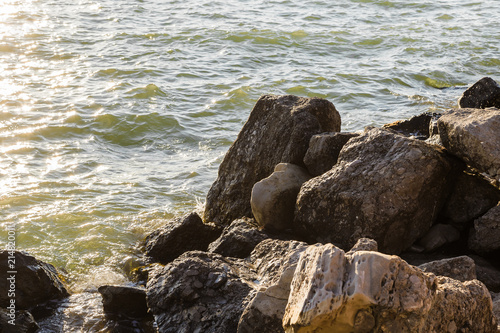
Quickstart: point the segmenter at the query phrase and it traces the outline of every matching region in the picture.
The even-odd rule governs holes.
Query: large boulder
[[[4,250],[0,252],[0,291],[0,307],[4,308],[8,308],[12,299],[15,299],[15,309],[22,310],[30,309],[47,302],[51,300],[58,300],[70,296],[63,284],[56,269],[53,265],[43,262],[24,252]],[[15,294],[15,297],[8,296],[11,292]],[[15,265],[12,267],[8,266],[11,264]]]
[[[447,112],[438,120],[438,125],[439,131],[444,147],[451,153],[457,156],[463,160],[468,164],[483,172],[488,173],[491,177],[499,179],[500,175],[500,130],[500,110],[496,109],[455,109]]]
[[[146,301],[146,293],[143,288],[124,286],[103,285],[98,288],[98,292],[102,295],[103,304],[103,308],[106,313],[126,316],[136,318],[141,318],[147,316],[148,312],[148,309]]]
[[[239,319],[247,303],[246,298],[253,289],[251,287],[254,277],[245,267],[243,261],[231,260],[216,254],[197,251],[191,251],[183,254],[178,258],[166,266],[156,268],[151,272],[147,285],[147,302],[161,333],[184,333],[195,332],[218,333],[233,333],[237,331]]]
[[[474,226],[471,230],[469,236],[469,248],[479,253],[489,253],[500,250],[500,204],[491,209],[483,216],[474,221]]]
[[[351,139],[341,151],[338,163],[328,172],[305,183],[302,187],[297,199],[294,223],[295,233],[309,242],[333,243],[344,249],[352,247],[359,238],[366,237],[374,239],[378,244],[381,252],[398,254],[425,234],[432,225],[449,192],[450,180],[455,174],[456,162],[437,146],[413,139],[382,129],[371,129],[362,135]]]
[[[312,176],[318,176],[330,170],[337,162],[339,154],[344,145],[352,138],[358,136],[358,134],[354,133],[328,132],[330,133],[323,133],[315,135],[310,139],[309,147],[304,157],[304,163],[307,169]]]
[[[227,225],[235,219],[243,217],[252,217],[250,202],[251,191],[254,184],[264,178],[270,175],[277,164],[282,162],[301,165],[311,137],[315,134],[331,131],[340,131],[340,116],[332,103],[326,100],[317,98],[306,98],[289,95],[283,96],[264,95],[257,102],[236,140],[230,148],[220,166],[217,179],[210,189],[207,195],[204,220],[214,222],[219,225]]]
[[[279,163],[275,168],[273,173],[268,177],[261,180],[254,185],[252,189],[250,201],[253,215],[261,228],[278,231],[292,228],[292,225],[296,199],[302,184],[311,178],[311,177],[305,169],[296,165],[288,163]]]
[[[176,219],[167,223],[164,227],[156,230],[147,236],[145,243],[145,253],[154,260],[165,264],[172,261],[184,252],[196,250],[202,251],[206,251],[209,244],[219,237],[221,230],[213,225],[208,224],[204,224],[200,217],[196,213],[192,213],[180,218]]]
[[[496,322],[492,309],[492,300],[486,287],[477,280],[462,282],[452,279],[425,273],[397,257],[369,251],[360,251],[349,254],[330,244],[311,246],[301,254],[292,282],[290,295],[283,321],[284,330],[289,333],[316,332],[431,332],[496,332]]]
[[[459,106],[462,108],[478,108],[482,109],[490,107],[500,108],[500,87],[496,81],[489,77],[484,77],[477,82],[466,90],[461,97],[458,102]]]

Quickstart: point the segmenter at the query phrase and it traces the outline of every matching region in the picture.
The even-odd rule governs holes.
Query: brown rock
[[[460,256],[452,258],[433,261],[418,266],[418,268],[425,272],[429,272],[436,275],[449,277],[461,281],[468,281],[473,280],[477,278],[476,273],[475,267],[475,263],[473,259],[467,256]]]
[[[491,209],[483,216],[474,221],[474,225],[469,235],[469,248],[479,253],[489,253],[500,249],[500,204]]]

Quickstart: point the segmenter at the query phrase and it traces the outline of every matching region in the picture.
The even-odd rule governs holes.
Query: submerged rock
[[[455,162],[438,147],[405,137],[383,129],[372,129],[360,136],[350,140],[342,150],[337,164],[328,172],[305,183],[302,187],[297,199],[294,223],[295,233],[310,242],[333,243],[345,249],[352,247],[359,238],[366,237],[376,240],[382,252],[399,253],[425,234],[432,225],[449,192],[450,182],[454,175]]]
[[[122,315],[135,318],[141,318],[147,316],[148,312],[148,309],[146,301],[146,293],[144,289],[135,287],[119,286],[106,285],[98,287],[98,291],[102,296],[104,312],[108,313]]]
[[[47,302],[51,300],[58,300],[70,296],[63,284],[56,269],[53,265],[43,262],[24,252],[14,251],[15,263],[14,269],[8,267],[10,252],[5,250],[0,252],[0,291],[0,307],[7,308],[10,304],[10,298],[7,291],[11,290],[11,282],[14,281],[15,303],[16,309],[21,310],[30,309]],[[8,272],[15,270],[15,275]]]
[[[252,217],[250,202],[251,191],[255,183],[270,175],[277,164],[282,162],[301,165],[312,135],[329,131],[340,131],[340,116],[333,104],[324,99],[299,97],[290,95],[282,96],[265,95],[260,98],[255,105],[247,121],[219,167],[218,176],[207,195],[204,220],[225,226],[234,220],[243,217]]]
[[[292,225],[296,199],[302,184],[311,178],[311,177],[305,169],[293,164],[287,163],[279,163],[275,168],[273,173],[268,177],[256,183],[252,189],[250,202],[253,214],[260,227],[269,230],[281,230],[290,229]]]
[[[492,78],[488,77],[484,77],[477,82],[465,91],[458,102],[460,108],[475,108],[482,109],[490,107],[500,108],[500,86]]]
[[[474,221],[474,226],[471,230],[469,238],[469,247],[475,251],[482,254],[500,250],[500,204],[491,209],[483,216]]]
[[[386,255],[376,252],[360,251],[349,254],[330,244],[312,246],[302,253],[292,282],[289,300],[283,320],[285,331],[290,333],[309,332],[408,332],[494,332],[496,328],[496,321],[493,315],[491,298],[485,286],[477,280],[462,282],[445,277],[437,277],[432,274],[427,274],[408,264],[399,257]]]
[[[198,250],[202,251],[206,251],[209,244],[219,237],[221,230],[213,225],[208,224],[204,224],[200,217],[196,213],[192,213],[181,218],[168,222],[165,226],[160,229],[156,230],[147,237],[145,243],[145,248],[146,254],[155,260],[164,264],[170,262],[186,251]]]

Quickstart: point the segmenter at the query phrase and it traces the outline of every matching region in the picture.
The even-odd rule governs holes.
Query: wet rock
[[[383,129],[371,129],[359,137],[351,139],[342,150],[338,162],[330,171],[303,184],[297,200],[294,222],[294,232],[309,242],[333,243],[345,249],[352,247],[359,238],[367,237],[376,240],[381,251],[387,253],[399,253],[425,234],[434,222],[441,207],[449,192],[450,182],[454,176],[456,163],[438,147],[405,137]]]
[[[340,116],[333,104],[323,99],[313,98],[306,98],[288,95],[284,96],[277,96],[265,95],[258,100],[236,140],[230,148],[219,168],[218,177],[207,194],[206,205],[204,220],[214,222],[218,225],[227,225],[235,219],[247,216],[252,217],[250,202],[251,190],[255,183],[270,175],[277,164],[282,162],[301,165],[312,135],[329,131],[340,131]]]
[[[466,281],[473,280],[477,278],[476,274],[475,263],[473,259],[467,256],[461,256],[452,258],[433,261],[418,266],[418,268],[425,272],[429,272],[436,275],[449,277],[461,281]]]
[[[500,130],[500,110],[496,109],[455,109],[447,112],[438,120],[438,125],[441,138],[444,146],[451,154],[455,155],[464,161],[469,165],[483,172],[485,172],[493,178],[499,179],[500,173]]]
[[[140,318],[147,316],[148,313],[148,309],[146,301],[146,293],[144,289],[135,287],[119,286],[105,285],[98,288],[99,293],[102,295],[104,311],[107,313],[124,315],[129,317]]]
[[[297,195],[303,183],[312,178],[305,169],[296,165],[288,163],[279,163],[275,168],[273,173],[268,177],[261,180],[254,185],[252,189],[250,201],[253,215],[260,227],[269,230],[279,231],[291,228]]]
[[[256,220],[248,218],[243,218],[234,221],[224,229],[220,237],[209,245],[208,250],[209,252],[216,253],[226,257],[245,258],[249,256],[257,244],[266,239],[270,236],[262,231],[258,230]]]
[[[304,158],[304,163],[307,169],[312,176],[318,176],[330,170],[337,162],[339,154],[343,146],[352,138],[359,135],[355,133],[341,133],[330,132],[328,133],[323,133],[315,135],[310,139],[309,146]]]
[[[484,77],[477,82],[465,91],[458,102],[460,108],[473,108],[482,109],[492,107],[500,108],[500,86],[492,78],[488,77]]]
[[[196,213],[192,213],[181,218],[168,222],[165,226],[160,229],[156,230],[147,237],[145,243],[145,248],[146,254],[155,260],[164,264],[170,262],[186,251],[198,250],[202,251],[206,251],[209,244],[219,237],[221,230],[210,224],[204,224],[200,217]]]
[[[500,204],[491,209],[484,215],[474,221],[474,225],[469,235],[469,248],[479,253],[489,253],[500,249]]]
[[[5,250],[0,252],[0,291],[0,307],[7,308],[10,304],[11,299],[8,295],[13,281],[16,288],[12,288],[15,293],[16,309],[21,310],[30,309],[49,301],[63,299],[69,295],[62,282],[56,269],[53,265],[43,262],[24,252],[14,251],[15,263],[9,261],[11,252]],[[16,266],[14,268],[17,273],[14,274],[8,273],[14,269],[8,266],[11,262]]]
[[[427,113],[423,113],[416,116],[411,117],[410,119],[397,121],[383,126],[385,128],[393,130],[406,136],[409,136],[424,140],[430,137],[430,132],[429,132],[431,121],[439,117],[439,114]]]
[[[228,259],[217,254],[194,251],[183,254],[177,259],[163,267],[158,267],[151,272],[147,285],[147,300],[150,310],[154,316],[160,332],[165,333],[177,333],[200,332],[213,333],[236,332],[239,319],[247,303],[246,298],[252,290],[251,286],[254,276],[248,270],[242,261]]]
[[[0,332],[5,333],[34,333],[40,328],[36,322],[31,313],[25,310],[17,310],[17,311],[0,308]]]
[[[480,176],[465,172],[464,171],[457,179],[453,189],[440,214],[444,218],[451,224],[458,229],[462,231],[468,226],[468,223],[481,216],[496,205],[500,200],[500,191],[486,180]]]
[[[491,298],[485,286],[477,280],[462,282],[448,278],[425,273],[408,264],[399,257],[386,255],[376,252],[357,251],[352,254],[346,254],[340,249],[328,244],[312,246],[302,253],[292,281],[290,295],[283,322],[286,332],[312,332],[316,330],[343,332],[493,332],[496,328],[496,321],[493,315]]]
[[[436,224],[430,228],[428,232],[418,241],[418,245],[422,247],[424,251],[429,252],[433,251],[437,249],[446,244],[454,242],[460,240],[460,232],[454,227],[450,225],[446,224]]]

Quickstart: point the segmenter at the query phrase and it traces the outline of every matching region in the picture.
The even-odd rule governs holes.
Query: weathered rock
[[[160,333],[189,333],[193,332],[222,333],[236,332],[239,319],[247,303],[246,298],[252,289],[251,285],[254,277],[248,272],[248,279],[245,279],[245,266],[242,261],[232,260],[213,253],[191,251],[183,254],[178,258],[164,267],[158,267],[151,272],[147,285],[147,300],[149,307],[155,318]]]
[[[427,274],[408,264],[400,258],[379,253],[362,251],[346,254],[340,249],[328,244],[312,246],[302,253],[292,281],[290,297],[283,320],[283,325],[287,333],[320,332],[447,332],[493,332],[496,328],[496,321],[493,315],[491,298],[485,286],[477,280],[462,282],[445,277],[437,277],[432,274]]]
[[[500,191],[479,175],[474,175],[465,171],[457,179],[455,185],[440,214],[444,218],[455,227],[460,230],[464,230],[468,225],[468,223],[483,215],[490,209],[494,207],[500,200]]]
[[[9,261],[11,252],[5,250],[0,252],[0,291],[0,307],[7,308],[10,304],[11,298],[7,295],[14,281],[15,287],[11,289],[15,292],[16,309],[21,310],[25,310],[35,307],[51,300],[57,300],[65,298],[69,295],[62,282],[56,269],[53,265],[43,262],[24,252],[14,251],[15,262]],[[14,269],[8,266],[11,262],[15,265]],[[13,270],[17,272],[14,274],[8,273]]]
[[[438,121],[438,126],[440,134],[444,147],[452,154],[456,155],[468,164],[483,172],[488,173],[491,177],[499,179],[500,173],[500,130],[500,110],[496,109],[456,109],[446,112]]]
[[[249,256],[256,245],[270,237],[265,232],[258,230],[257,225],[254,219],[247,218],[243,218],[234,221],[222,231],[222,235],[208,246],[208,252],[217,253],[226,257],[245,258]]]
[[[427,113],[423,113],[416,116],[411,117],[410,119],[397,121],[383,126],[385,128],[393,130],[406,136],[414,137],[420,139],[426,139],[430,137],[430,133],[429,132],[431,121],[439,117],[439,114]]]
[[[449,191],[450,180],[454,175],[455,162],[436,146],[402,136],[383,129],[371,129],[359,137],[351,139],[342,150],[337,164],[328,172],[305,183],[298,196],[294,221],[294,231],[309,242],[333,243],[345,249],[352,247],[359,238],[366,237],[376,240],[381,251],[387,253],[398,253],[408,247],[431,227]]]
[[[495,292],[500,292],[500,270],[494,266],[486,259],[477,255],[469,255],[475,262],[477,279],[485,284],[488,289]]]
[[[172,261],[184,252],[195,250],[206,251],[209,244],[219,237],[221,230],[213,225],[208,224],[204,224],[200,217],[196,213],[192,213],[181,218],[176,219],[167,223],[164,227],[155,231],[147,236],[145,243],[145,250],[147,255],[157,261],[165,264]]]
[[[493,304],[493,311],[499,325],[498,326],[498,331],[500,331],[500,293],[496,293],[498,294],[492,294]]]
[[[475,263],[473,259],[467,256],[460,256],[457,257],[428,262],[417,267],[424,272],[428,272],[432,273],[436,275],[449,277],[461,281],[467,281],[477,279],[475,267]]]
[[[500,249],[500,204],[491,209],[484,215],[474,221],[474,225],[469,235],[469,248],[479,253],[489,253]]]
[[[206,205],[204,220],[214,222],[219,225],[227,225],[235,219],[247,216],[251,217],[250,197],[252,188],[255,183],[270,175],[277,164],[282,162],[301,165],[312,135],[329,131],[340,131],[340,116],[333,104],[323,99],[313,98],[306,98],[288,95],[284,96],[277,96],[265,95],[258,100],[236,140],[230,148],[219,168],[218,177],[207,194]]]
[[[113,314],[124,315],[129,317],[140,318],[147,316],[148,312],[148,309],[146,301],[146,294],[145,290],[137,287],[119,286],[105,285],[98,288],[98,292],[102,294],[104,312]]]
[[[378,251],[378,245],[376,241],[372,239],[368,238],[360,238],[356,243],[347,253],[352,253],[358,251]]]
[[[318,176],[330,170],[337,162],[339,154],[343,146],[352,138],[359,135],[355,133],[350,133],[331,132],[327,133],[323,133],[312,136],[309,143],[309,147],[304,158],[304,163],[307,169],[312,176]]]
[[[460,232],[456,228],[451,225],[445,224],[437,224],[432,226],[426,234],[418,241],[418,245],[422,247],[424,251],[430,252],[435,250],[446,244],[454,242],[460,240]]]
[[[6,309],[0,308],[0,332],[5,333],[34,333],[40,328],[31,314],[31,313],[25,310],[19,310],[11,312],[10,310]]]
[[[281,230],[290,229],[292,225],[296,199],[302,184],[311,178],[311,177],[305,169],[296,165],[288,163],[279,163],[275,168],[273,173],[268,177],[261,180],[254,185],[252,189],[250,201],[253,215],[261,228],[278,231]]]
[[[477,82],[466,90],[458,101],[459,107],[464,108],[475,108],[482,109],[492,107],[500,108],[500,86],[493,79],[488,77],[484,77]]]

